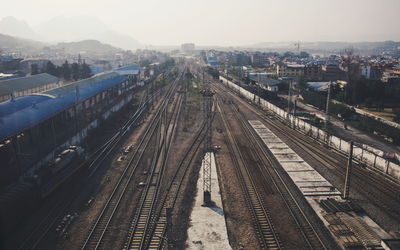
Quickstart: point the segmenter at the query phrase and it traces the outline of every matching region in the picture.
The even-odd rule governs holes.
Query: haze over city
[[[138,40],[141,44],[162,45],[177,45],[184,42],[193,42],[199,45],[230,46],[244,46],[262,42],[303,41],[371,41],[400,40],[399,20],[400,0],[384,0],[380,1],[368,0],[337,0],[333,1],[309,0],[253,0],[249,1],[229,0],[205,0],[199,1],[189,0],[148,0],[144,1],[120,0],[113,1],[105,0],[92,1],[70,0],[61,0],[57,1],[47,0],[32,1],[28,0],[7,1],[6,7],[0,8],[0,19],[9,16],[25,21],[34,28],[40,29],[40,25],[56,17],[64,17],[67,21],[72,19],[91,20],[91,27],[104,26]],[[50,34],[46,34],[46,42],[50,36],[57,38],[62,30]],[[70,22],[77,29],[77,22]]]
[[[205,249],[238,250],[249,249],[400,250],[400,0],[102,0],[5,0],[0,3],[0,250],[32,250],[96,249],[146,250]]]

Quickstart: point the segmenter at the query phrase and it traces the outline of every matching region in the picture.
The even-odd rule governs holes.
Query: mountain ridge
[[[67,17],[61,16],[55,17],[33,28],[24,20],[19,20],[13,17],[6,17],[0,20],[0,33],[12,36],[54,44],[62,42],[75,42],[85,40],[97,40],[104,43],[127,50],[133,50],[144,47],[143,45],[135,39],[129,36],[110,29],[106,24],[96,18],[82,15],[84,16]]]

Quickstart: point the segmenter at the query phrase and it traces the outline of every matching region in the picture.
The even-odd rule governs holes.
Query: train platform
[[[203,174],[204,160],[203,160],[197,183],[197,190],[196,199],[190,218],[190,226],[188,229],[187,249],[232,249],[229,243],[226,224],[225,220],[225,216],[221,199],[220,191],[217,173],[214,153],[206,153],[211,155],[211,198],[214,204],[212,207],[203,206]]]
[[[380,249],[382,239],[388,239],[393,238],[387,233],[369,217],[361,208],[354,204],[349,200],[342,199],[342,195],[340,191],[321,175],[260,121],[258,120],[248,120],[250,124],[289,176],[318,216],[338,243],[344,248],[372,248]]]

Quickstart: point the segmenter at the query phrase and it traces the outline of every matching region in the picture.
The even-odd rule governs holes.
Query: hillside
[[[110,45],[127,50],[133,50],[144,47],[137,40],[127,35],[111,29],[99,19],[88,16],[82,15],[70,17],[60,16],[55,17],[36,26],[32,27],[24,20],[19,20],[13,17],[5,17],[0,20],[0,33],[11,36],[41,41],[53,44],[61,42],[73,42],[87,40],[97,40]]]
[[[69,42],[87,40],[97,40],[120,48],[134,50],[143,46],[138,41],[127,35],[113,30],[100,20],[94,17],[83,15],[75,16],[70,17],[62,16],[58,16],[40,24],[35,28],[38,34],[40,34],[46,41],[55,42]]]
[[[40,36],[32,29],[26,21],[16,19],[16,18],[10,16],[8,17],[4,17],[4,18],[0,20],[0,33],[3,34],[15,37],[20,37],[20,38],[36,40],[40,40]]]
[[[7,35],[1,34],[0,35],[0,49],[4,51],[5,52],[18,52],[30,54],[31,53],[36,53],[40,51],[45,45],[44,43],[39,42],[27,39],[19,38]]]
[[[122,49],[111,46],[112,45],[102,43],[96,40],[82,40],[84,41],[74,42],[66,42],[55,44],[57,45],[50,46],[51,49],[59,50],[63,50],[65,53],[70,54],[75,54],[82,53],[99,55],[102,54],[112,54],[117,53],[122,51]]]

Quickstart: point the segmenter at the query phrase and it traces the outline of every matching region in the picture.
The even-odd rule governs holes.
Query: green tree
[[[71,66],[71,76],[73,80],[78,81],[76,80],[80,79],[80,71],[79,67],[80,68],[78,63],[72,63]]]
[[[283,56],[283,57],[287,58],[288,57],[294,57],[295,55],[295,53],[288,51],[284,53]]]
[[[31,67],[31,75],[34,75],[39,74],[39,69],[37,64],[32,64]]]
[[[297,82],[296,87],[301,90],[306,90],[308,87],[308,85],[305,78],[304,74],[301,74],[297,77],[296,82],[296,84]]]
[[[151,64],[150,60],[146,59],[144,59],[140,61],[139,64],[141,67],[145,67]]]
[[[80,64],[80,77],[81,79],[85,79],[90,77],[92,76],[92,72],[89,66],[85,63],[84,62],[81,66]]]
[[[299,57],[302,58],[306,58],[310,57],[310,54],[304,51],[301,51]]]
[[[59,74],[59,73],[56,66],[50,61],[48,61],[47,65],[46,63],[45,73],[52,74],[50,75],[57,76],[58,78]]]
[[[70,66],[68,62],[69,61],[64,61],[66,62],[62,65],[61,69],[61,73],[62,77],[66,80],[70,80],[71,78],[71,71]]]
[[[344,67],[347,71],[347,83],[345,89],[345,101],[348,103],[353,104],[356,100],[358,95],[353,93],[357,90],[355,90],[355,85],[354,81],[358,80],[359,75],[360,63],[360,57],[354,54],[354,49],[352,48],[348,48],[343,51],[341,56],[343,65]]]

